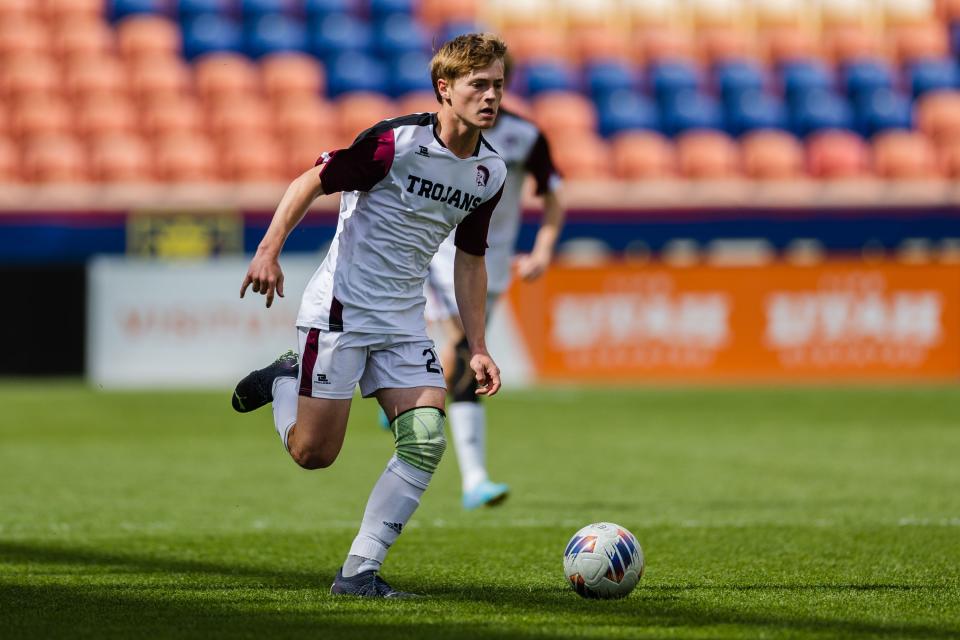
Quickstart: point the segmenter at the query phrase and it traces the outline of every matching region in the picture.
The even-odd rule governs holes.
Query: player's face
[[[498,60],[485,68],[473,71],[453,81],[448,88],[452,109],[461,120],[480,129],[490,129],[495,123],[502,97],[504,84],[504,69],[502,60]]]

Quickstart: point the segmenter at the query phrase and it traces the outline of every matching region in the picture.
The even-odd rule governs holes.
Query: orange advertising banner
[[[892,263],[828,262],[815,266],[773,265],[761,267],[684,267],[616,265],[597,267],[556,267],[534,283],[517,282],[508,293],[512,310],[540,380],[595,381],[868,380],[893,379],[960,380],[960,265],[909,265]]]

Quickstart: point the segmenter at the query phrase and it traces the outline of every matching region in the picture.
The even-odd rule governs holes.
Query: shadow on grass
[[[418,578],[417,586],[432,597],[415,601],[375,602],[329,597],[325,579],[336,570],[327,566],[321,571],[293,570],[110,552],[87,548],[69,548],[0,541],[0,625],[5,637],[115,637],[188,638],[231,637],[273,638],[303,636],[346,638],[499,638],[568,636],[590,634],[652,637],[703,634],[750,638],[775,633],[831,637],[956,638],[959,629],[903,622],[889,623],[825,618],[815,610],[798,611],[795,603],[757,613],[688,597],[691,592],[727,592],[731,595],[758,591],[899,592],[936,592],[940,585],[862,584],[804,585],[784,584],[645,586],[626,601],[583,601],[561,587],[484,584],[463,587]]]

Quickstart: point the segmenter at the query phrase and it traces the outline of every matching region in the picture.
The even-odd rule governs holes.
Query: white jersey
[[[542,195],[557,188],[560,178],[551,158],[547,141],[535,124],[511,112],[501,109],[494,127],[484,133],[485,138],[506,162],[508,173],[502,196],[491,220],[488,235],[489,250],[486,255],[489,292],[502,293],[509,285],[511,277],[511,265],[522,216],[522,193],[527,173],[534,178],[536,195]],[[429,278],[432,289],[447,289],[447,300],[452,300],[453,266],[456,246],[452,234],[441,246],[431,265]],[[456,309],[449,308],[439,316],[454,314]],[[437,317],[432,314],[431,321]]]
[[[506,173],[505,163],[481,135],[472,158],[458,159],[435,134],[436,114],[423,113],[386,120],[361,134],[350,148],[323,155],[317,162],[324,193],[342,192],[337,230],[327,255],[305,289],[297,321],[298,326],[327,330],[417,336],[426,336],[423,286],[431,260],[442,241],[452,233],[456,247],[474,255],[484,256],[489,220],[502,194]]]

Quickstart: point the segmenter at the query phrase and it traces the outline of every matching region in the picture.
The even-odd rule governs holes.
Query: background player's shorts
[[[441,322],[451,318],[459,320],[459,314],[452,286],[449,290],[442,287],[434,287],[428,282],[423,290],[426,301],[425,310],[425,319],[430,323]],[[488,291],[486,306],[486,314],[488,321],[494,305],[501,295],[502,292]]]
[[[409,388],[427,386],[445,389],[443,372],[432,341],[422,337],[327,331],[315,328],[298,327],[300,359],[300,396],[335,399],[351,399],[359,382],[363,397],[369,397],[382,388]]]

